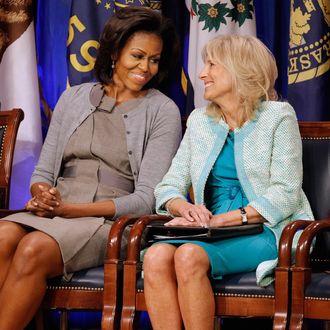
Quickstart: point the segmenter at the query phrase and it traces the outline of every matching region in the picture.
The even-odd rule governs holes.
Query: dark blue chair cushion
[[[220,280],[212,280],[212,284],[213,290],[215,294],[219,293],[223,294],[236,295],[240,295],[253,296],[251,295],[260,296],[265,296],[274,297],[274,283],[264,288],[261,287],[256,284],[256,276],[255,272],[249,272],[247,273],[242,273],[229,275],[225,276]],[[144,288],[143,280],[140,276],[137,281],[137,290],[141,292]]]
[[[326,298],[330,299],[330,274],[325,272],[318,272],[316,273],[312,273],[311,280],[310,284],[307,287],[305,291],[305,297]]]
[[[274,297],[274,283],[264,288],[257,285],[256,280],[256,274],[253,270],[253,272],[241,273],[228,275],[224,276],[221,280],[212,280],[213,291],[216,293],[222,293],[236,295],[247,295],[270,296]]]
[[[84,288],[104,288],[104,270],[103,266],[82,270],[74,273],[73,277],[70,281],[66,281],[61,277],[57,277],[47,281],[48,287],[68,287],[73,288],[71,287]]]

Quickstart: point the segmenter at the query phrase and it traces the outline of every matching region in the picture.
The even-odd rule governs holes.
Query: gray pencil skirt
[[[10,215],[0,220],[11,221],[22,225],[33,230],[38,230],[43,232],[55,239],[59,246],[62,255],[64,266],[63,274],[65,279],[68,280],[71,278],[71,273],[86,268],[94,267],[103,264],[105,255],[108,236],[113,221],[106,220],[102,217],[90,217],[72,218],[68,219],[59,217],[52,218],[52,219],[36,216],[29,212],[23,212]]]

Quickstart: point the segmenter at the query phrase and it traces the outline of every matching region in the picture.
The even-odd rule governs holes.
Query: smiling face
[[[234,97],[232,77],[228,71],[222,64],[216,63],[210,59],[207,59],[201,72],[199,78],[204,81],[205,90],[204,93],[204,98],[209,101],[214,102],[217,104],[221,103],[221,100],[224,100],[230,97]]]
[[[131,38],[130,37],[121,51],[118,58],[115,62],[115,67],[113,76],[113,80],[116,86],[118,86],[121,90],[125,90],[133,95],[139,93],[145,84],[147,84],[158,72],[159,62],[163,44],[161,38],[155,34],[142,32],[136,32]]]

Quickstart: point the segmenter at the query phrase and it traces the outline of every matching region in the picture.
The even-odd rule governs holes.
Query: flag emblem
[[[329,0],[306,0],[295,5],[291,0],[290,42],[289,59],[289,75],[288,80],[289,84],[297,83],[315,78],[321,76],[329,71],[330,65],[330,21]],[[325,29],[316,29],[321,21]],[[318,24],[312,23],[317,21]]]
[[[206,43],[211,39],[219,35],[237,34],[238,35],[256,35],[256,29],[253,0],[186,0],[186,6],[190,15],[189,26],[189,36],[188,67],[188,76],[189,82],[187,85],[192,87],[186,92],[191,100],[186,101],[189,106],[193,105],[198,108],[206,105],[207,101],[204,98],[204,83],[198,78],[204,64],[200,53]]]
[[[214,30],[218,31],[221,23],[227,26],[227,18],[231,18],[231,21],[233,21],[241,26],[243,25],[246,19],[253,19],[253,7],[252,0],[230,0],[232,7],[230,8],[227,6],[229,2],[225,1],[220,1],[215,4],[205,3],[199,4],[197,0],[193,0],[191,3],[191,8],[190,12],[192,16],[198,16],[198,22],[204,22],[203,30],[208,29],[208,31]]]

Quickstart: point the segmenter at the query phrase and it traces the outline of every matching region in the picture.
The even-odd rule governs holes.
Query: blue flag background
[[[288,82],[287,78],[288,64],[288,53],[289,31],[290,7],[290,0],[254,0],[257,30],[257,37],[261,39],[272,52],[275,56],[279,72],[279,76],[276,82],[276,89],[279,95],[283,99],[287,99],[287,90]]]
[[[38,2],[36,25],[36,43],[38,66],[39,83],[42,114],[44,136],[47,130],[51,115],[51,112],[54,108],[59,97],[66,87],[67,77],[67,49],[66,44],[68,36],[68,24],[70,16],[71,4],[71,0],[43,0]]]
[[[294,106],[299,120],[330,120],[329,102],[327,100],[327,94],[330,89],[330,18],[329,10],[330,6],[330,0],[322,1],[314,1],[292,0],[291,6],[289,68],[288,83],[289,81],[288,96],[289,102]]]
[[[99,36],[108,18],[113,15],[115,8],[114,2],[107,2],[107,5],[102,5],[102,1],[80,0],[78,1],[73,1],[72,4],[69,26],[68,43],[67,41],[68,51],[68,83],[70,86],[93,80],[93,69],[97,51],[99,44],[98,42]]]
[[[164,92],[175,101],[179,108],[183,117],[187,117],[194,108],[193,97],[193,89],[188,76],[188,63],[189,41],[189,12],[188,12],[184,1],[170,0],[162,1],[162,14],[172,20],[176,28],[176,30],[179,36],[181,47],[181,52],[180,65],[177,72],[175,72],[175,77],[172,78],[167,90],[162,91]]]
[[[329,112],[326,108],[325,94],[329,87],[329,26],[326,15],[317,0],[310,0],[306,2],[299,0],[254,0],[254,4],[257,28],[257,35],[270,49],[275,55],[279,71],[279,77],[276,84],[277,90],[282,99],[288,99],[296,109],[299,120],[329,120]],[[98,45],[98,37],[106,20],[116,9],[128,5],[150,6],[156,9],[160,9],[161,1],[127,0],[114,1],[94,0],[44,0],[38,1],[37,30],[37,47],[39,74],[41,89],[45,128],[46,129],[51,113],[60,95],[67,86],[76,84],[93,79],[92,67]],[[176,101],[183,116],[188,116],[194,107],[192,100],[190,84],[187,78],[187,60],[189,48],[189,13],[186,8],[184,0],[167,0],[162,2],[162,10],[164,15],[170,17],[174,22],[180,36],[182,48],[181,65],[181,70],[173,77],[171,85],[162,90]],[[290,14],[300,6],[302,17],[309,17],[307,23],[309,31],[303,34],[303,46],[293,46],[290,42]],[[305,79],[301,73],[298,79],[293,78],[301,72],[305,74],[306,60],[309,56],[310,68],[318,71],[311,79]],[[321,53],[313,56],[312,52],[321,48]],[[303,51],[307,47],[313,47],[317,47],[308,51]],[[312,7],[307,10],[305,3],[309,3]],[[299,56],[295,56],[295,52],[301,52]],[[319,47],[315,46],[316,41],[320,43]]]

